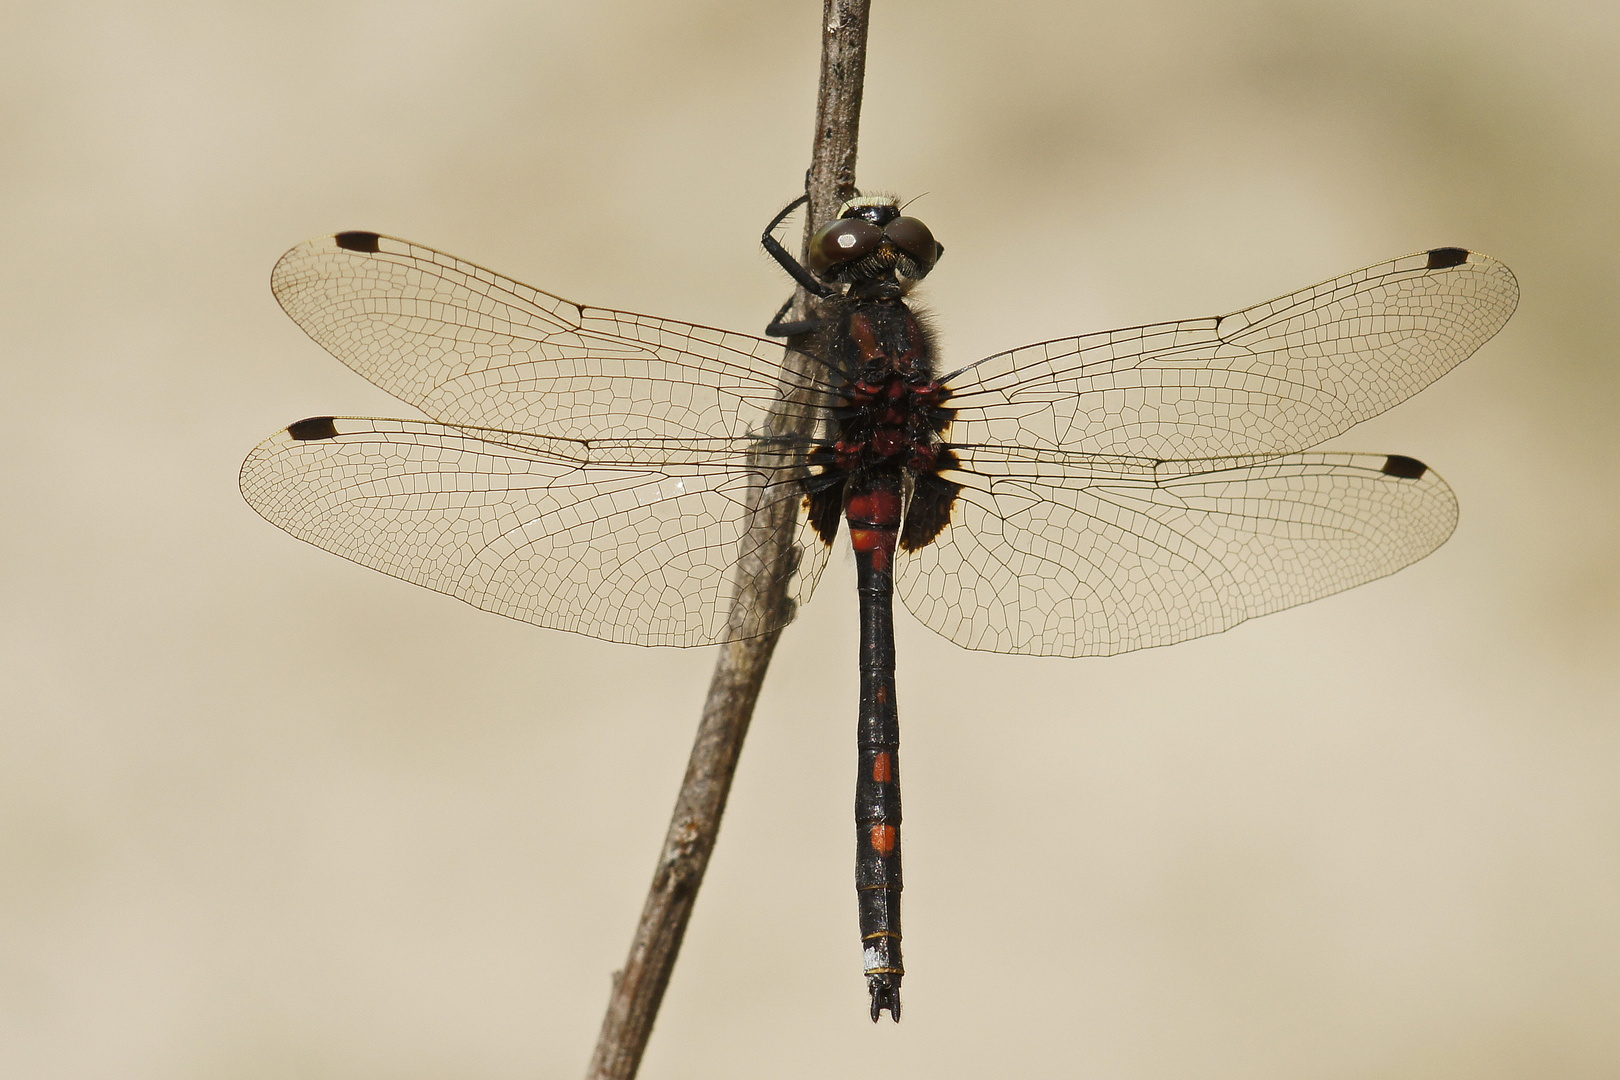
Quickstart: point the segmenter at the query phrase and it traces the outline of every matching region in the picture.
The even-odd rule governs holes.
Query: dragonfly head
[[[923,222],[901,214],[897,199],[890,195],[854,199],[844,204],[839,217],[816,232],[809,243],[809,268],[819,277],[838,284],[871,286],[889,282],[900,286],[902,292],[929,273],[944,250]]]

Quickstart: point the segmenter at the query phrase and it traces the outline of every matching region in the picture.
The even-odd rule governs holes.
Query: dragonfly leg
[[[790,337],[817,332],[825,326],[826,320],[814,317],[795,321],[785,321],[784,317],[796,298],[791,296],[780,308],[765,330],[766,335],[772,337]]]
[[[806,291],[820,298],[825,298],[835,295],[839,290],[824,283],[790,254],[774,236],[773,232],[791,212],[808,201],[808,195],[801,195],[775,216],[762,234],[761,243],[769,255]]]

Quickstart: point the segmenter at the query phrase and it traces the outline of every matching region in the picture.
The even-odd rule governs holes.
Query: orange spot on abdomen
[[[887,752],[881,752],[874,759],[872,771],[872,779],[879,783],[888,783],[892,778],[892,762],[891,755]]]
[[[898,831],[894,826],[880,824],[871,826],[870,837],[872,848],[880,855],[887,856],[895,850],[898,840]]]

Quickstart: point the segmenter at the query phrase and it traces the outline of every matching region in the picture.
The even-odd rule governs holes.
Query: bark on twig
[[[612,993],[586,1080],[631,1080],[636,1074],[672,970],[717,834],[743,741],[779,631],[764,636],[725,644],[721,649],[683,783],[625,966],[614,976]],[[806,186],[809,197],[804,242],[854,193],[854,172],[864,69],[869,0],[824,0],[822,61],[815,134]],[[794,541],[797,501],[776,499],[771,510],[754,515],[753,536],[741,548],[755,553],[741,565],[731,621],[746,620],[746,613],[786,604],[785,579],[754,570],[776,565]],[[801,403],[783,400],[773,418],[773,433],[808,435],[811,422]],[[807,362],[805,355],[789,349],[783,363],[794,366]],[[802,318],[810,298],[800,289],[794,308]]]

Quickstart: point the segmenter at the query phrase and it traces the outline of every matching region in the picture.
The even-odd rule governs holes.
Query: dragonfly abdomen
[[[855,799],[857,844],[856,881],[864,962],[874,1022],[886,1008],[897,1021],[900,1014],[899,990],[904,970],[901,954],[901,805],[898,758],[899,740],[893,629],[893,557],[899,538],[902,505],[900,469],[892,467],[867,471],[851,480],[846,515],[856,561],[860,616],[860,701],[858,725],[858,768]]]

